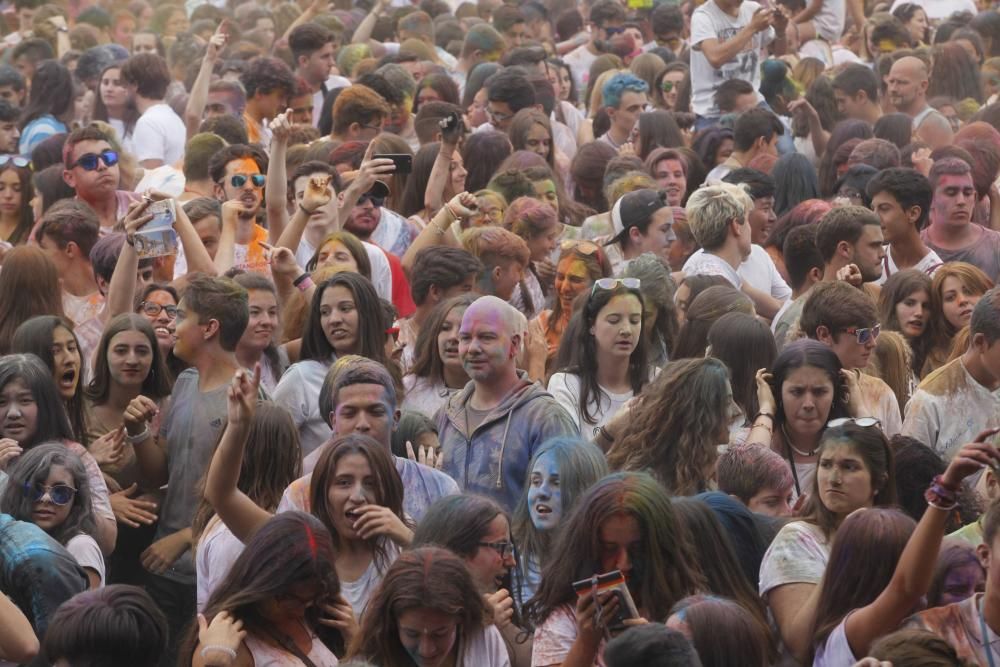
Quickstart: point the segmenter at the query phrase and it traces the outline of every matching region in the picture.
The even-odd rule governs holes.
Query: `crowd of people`
[[[9,0],[0,5],[0,666],[691,667],[993,665],[1000,661],[1000,290],[1000,10],[973,0],[777,0],[651,0],[239,0]]]

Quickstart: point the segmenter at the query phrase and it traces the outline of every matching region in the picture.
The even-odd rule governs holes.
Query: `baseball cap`
[[[648,188],[634,191],[623,195],[613,206],[611,212],[611,220],[613,229],[612,242],[618,240],[620,236],[630,228],[645,223],[659,210],[667,207],[664,193]]]
[[[390,196],[390,189],[387,184],[380,180],[376,180],[365,194],[375,197],[380,197],[384,198]]]

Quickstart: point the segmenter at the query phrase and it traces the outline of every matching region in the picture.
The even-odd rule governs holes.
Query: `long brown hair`
[[[58,270],[55,265],[40,248],[33,246],[17,246],[6,254],[0,279],[0,355],[10,354],[14,333],[19,325],[32,317],[40,315],[64,316]]]
[[[113,338],[119,333],[127,331],[138,331],[145,336],[151,348],[152,363],[139,393],[156,401],[169,396],[172,390],[171,378],[153,329],[146,317],[132,313],[123,313],[112,319],[106,326],[96,352],[92,380],[87,386],[85,392],[87,399],[98,405],[103,404],[108,398],[112,382],[108,360],[108,349]]]
[[[727,391],[728,371],[722,362],[712,357],[670,362],[639,397],[627,426],[608,454],[608,464],[614,470],[649,471],[671,495],[691,495],[705,490],[717,458],[718,435],[730,421],[730,401]]]
[[[952,339],[959,332],[945,317],[943,311],[943,289],[945,280],[950,277],[955,277],[970,291],[984,294],[995,285],[993,281],[979,268],[964,262],[950,262],[941,266],[935,273],[932,280],[932,288],[930,294],[931,316],[929,321],[930,341],[926,356],[927,371],[935,369],[945,363],[952,348]]]
[[[344,456],[358,453],[367,459],[375,479],[375,504],[386,507],[405,523],[409,523],[403,512],[403,483],[387,448],[366,435],[352,434],[341,437],[326,445],[316,464],[310,483],[310,501],[313,514],[320,519],[331,533],[334,545],[339,549],[341,541],[331,517],[332,510],[328,498],[328,491],[336,474],[337,465]],[[376,538],[371,541],[374,550],[376,567],[382,571],[389,562],[385,539]]]
[[[898,304],[919,291],[924,291],[931,303],[933,294],[932,279],[925,272],[914,269],[907,269],[898,272],[889,277],[880,291],[877,305],[879,313],[879,319],[884,329],[899,332],[903,330],[895,311]],[[912,368],[915,373],[919,373],[929,346],[934,325],[933,309],[931,306],[926,320],[925,329],[920,337],[908,340],[913,353]]]
[[[459,647],[461,637],[483,631],[492,620],[492,610],[479,592],[465,564],[449,550],[433,547],[423,547],[404,552],[388,569],[379,587],[373,595],[362,619],[361,626],[347,652],[347,659],[367,660],[383,667],[411,667],[414,662],[399,640],[398,620],[404,612],[425,608],[458,618],[458,627],[455,648]]]
[[[751,667],[766,667],[774,662],[773,637],[767,625],[761,625],[755,615],[736,601],[707,595],[695,595],[680,601],[671,611],[671,615],[682,616],[691,634],[691,641],[704,665]]]
[[[435,306],[420,329],[414,348],[415,359],[409,371],[412,376],[426,378],[433,383],[443,382],[443,364],[438,347],[438,336],[444,322],[452,310],[460,307],[466,310],[476,298],[468,294],[463,294],[443,301]]]

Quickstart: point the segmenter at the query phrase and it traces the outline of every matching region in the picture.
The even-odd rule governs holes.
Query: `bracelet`
[[[304,272],[297,277],[293,281],[293,286],[298,287],[302,283],[311,278],[310,274],[308,272]]]
[[[151,436],[151,432],[148,423],[147,423],[143,431],[136,435],[126,435],[126,440],[134,446],[143,442]]]
[[[216,651],[228,655],[231,660],[235,660],[237,656],[237,652],[231,648],[219,645],[209,645],[202,647],[200,654],[202,658],[206,658],[206,653],[210,651]]]
[[[314,284],[310,276],[306,275],[304,279],[294,285],[300,290],[300,291],[304,293],[309,289],[314,286]]]
[[[760,424],[756,423],[756,418],[751,424],[751,430],[758,428],[762,429],[767,431],[769,435],[773,435],[773,427],[769,425],[765,424]]]
[[[936,501],[928,500],[927,501],[928,506],[942,511],[949,512],[953,511],[957,507],[958,503],[954,502],[949,505],[942,505],[935,502]]]
[[[941,489],[949,492],[953,495],[957,494],[960,489],[958,487],[947,484],[944,480],[943,475],[939,474],[934,477],[932,481],[932,485],[941,487]]]
[[[773,423],[775,418],[773,414],[768,412],[764,412],[760,411],[752,419],[751,423],[755,423],[761,416],[766,417],[770,419]]]
[[[458,221],[462,219],[461,215],[456,214],[455,212],[451,207],[449,203],[445,203],[444,207],[452,217],[454,221]]]
[[[125,242],[130,246],[134,248],[135,244],[135,241],[134,234],[126,234],[125,238]]]

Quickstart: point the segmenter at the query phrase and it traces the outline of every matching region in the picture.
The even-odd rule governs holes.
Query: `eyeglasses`
[[[491,108],[487,108],[487,113],[493,122],[497,123],[501,123],[512,118],[514,114],[507,114],[495,111]]]
[[[362,129],[374,130],[377,133],[381,133],[383,129],[381,126],[372,125],[366,124],[359,124]]]
[[[563,252],[573,251],[586,256],[594,255],[600,250],[599,246],[589,241],[583,241],[571,239],[566,239],[561,242],[560,249]]]
[[[881,426],[881,423],[879,419],[872,417],[865,417],[863,418],[840,418],[829,421],[826,426],[829,428],[835,428],[850,423],[854,424],[860,427],[867,428],[875,426]]]
[[[110,150],[105,150],[98,154],[92,153],[86,153],[76,160],[69,168],[81,167],[86,171],[93,171],[97,169],[99,165],[99,161],[104,163],[105,167],[110,167],[119,163],[119,155],[116,151]]]
[[[638,289],[642,283],[639,278],[602,278],[595,281],[593,285],[591,294],[593,295],[598,288],[602,290],[611,290],[616,289],[619,285],[629,289]]]
[[[57,505],[62,506],[71,502],[77,491],[77,489],[65,484],[57,484],[52,486],[48,486],[40,483],[34,483],[26,482],[24,486],[24,492],[32,502],[37,502],[42,500],[47,496],[51,502]]]
[[[670,93],[674,87],[674,81],[664,80],[661,84],[661,90],[666,93]]]
[[[380,208],[384,205],[386,197],[380,196],[365,193],[365,194],[360,196],[357,203],[358,206],[363,206],[367,202],[371,202],[374,208]]]
[[[14,155],[0,155],[0,168],[11,162],[17,167],[22,168],[30,168],[32,164],[30,159],[26,157]]]
[[[140,308],[144,314],[150,317],[157,317],[162,311],[166,311],[167,315],[172,319],[176,318],[178,309],[176,305],[163,305],[153,302],[144,301],[140,304]]]
[[[604,28],[606,35],[609,39],[615,35],[624,32],[624,27],[616,27],[610,26]]]
[[[246,183],[248,179],[251,180],[254,187],[260,188],[264,186],[266,182],[266,176],[263,174],[251,174],[253,175],[236,174],[231,177],[230,182],[233,187],[238,188],[242,188]]]
[[[861,345],[867,345],[868,343],[877,339],[880,333],[881,325],[876,323],[875,326],[863,328],[852,327],[842,329],[843,332],[855,336],[857,342]]]
[[[508,552],[513,553],[513,543],[508,541],[504,541],[502,542],[479,542],[478,545],[484,547],[488,547],[494,549],[500,556],[502,558],[506,557]]]

